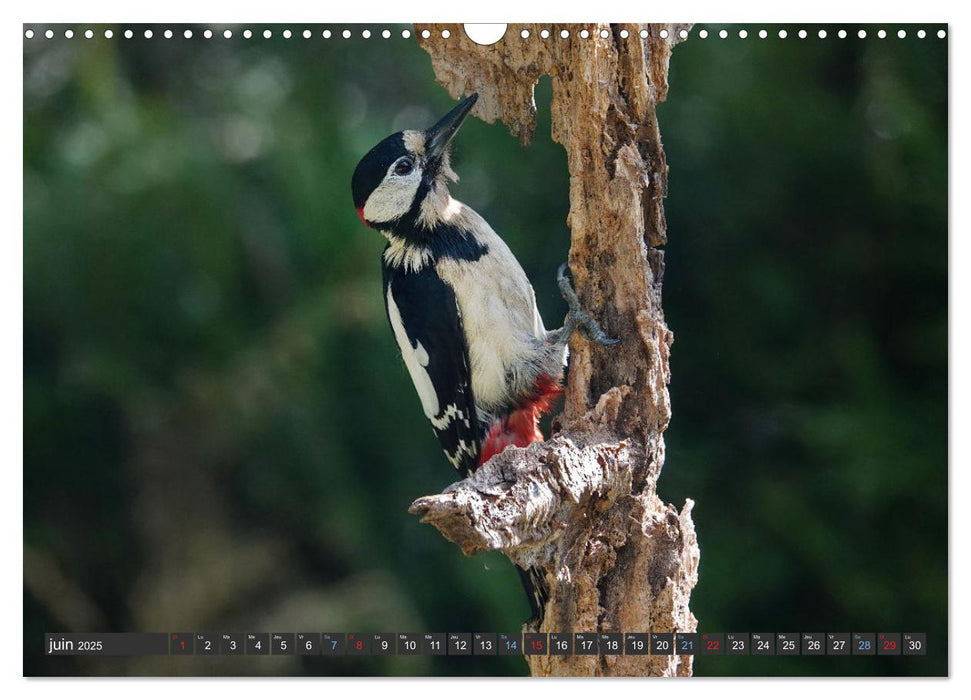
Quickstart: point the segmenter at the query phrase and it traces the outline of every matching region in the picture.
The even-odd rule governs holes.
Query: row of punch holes
[[[717,36],[721,39],[726,39],[733,35],[726,29],[721,29],[715,35],[702,27],[694,32],[682,28],[678,34],[682,40],[690,38],[693,32],[699,39]],[[232,29],[217,30],[206,29],[198,32],[205,39],[221,36],[230,40],[235,34]],[[356,35],[350,28],[334,33],[328,28],[319,32],[323,40],[338,36],[348,40]],[[29,28],[24,31],[25,38],[31,39],[38,35],[52,40],[57,34],[52,28],[38,33]],[[781,40],[790,36],[788,29],[780,29],[772,32]],[[287,40],[297,35],[290,29],[283,29],[279,34]],[[164,39],[172,39],[176,33],[167,28],[159,33]],[[313,38],[316,34],[308,28],[298,33],[305,39]],[[79,35],[91,40],[96,34],[94,30],[88,28]],[[238,33],[245,39],[253,38],[254,32],[249,29],[243,29]],[[367,40],[373,36],[371,29],[362,29],[358,35]],[[805,29],[800,29],[793,34],[803,40],[811,34]],[[552,35],[549,29],[542,29],[536,34],[543,39],[547,39]],[[582,29],[576,34],[583,39],[589,39],[592,33],[587,29]],[[155,32],[151,29],[146,29],[140,34],[147,39],[155,38]],[[749,37],[748,29],[739,29],[736,35],[741,40]],[[130,39],[137,33],[131,29],[121,31],[121,36]],[[111,39],[116,35],[113,29],[104,29],[103,38]],[[850,35],[844,28],[834,32],[838,38],[843,39]],[[191,29],[186,29],[180,33],[187,40],[196,35]],[[815,34],[820,40],[828,37],[828,31],[820,28]],[[269,39],[274,36],[274,30],[266,29],[262,31],[262,38]],[[394,35],[390,29],[380,31],[381,38],[389,39]],[[75,37],[74,29],[66,29],[63,33],[64,38],[70,39]],[[765,39],[771,35],[767,29],[757,31],[758,38]],[[885,29],[879,29],[874,34],[882,40],[889,34]],[[923,40],[928,34],[925,29],[918,29],[915,36]],[[864,39],[869,35],[866,29],[856,31],[857,38]],[[408,39],[412,36],[411,30],[405,29],[400,32],[401,38]],[[570,37],[569,29],[561,29],[558,36],[565,39]],[[901,29],[895,33],[902,40],[908,36],[907,30]],[[452,35],[448,29],[442,29],[440,38],[447,39]],[[524,28],[520,33],[521,38],[528,39],[532,33]],[[948,35],[944,29],[939,29],[936,34],[939,39],[943,39]],[[431,38],[431,31],[426,29],[420,32],[423,39]],[[618,35],[625,40],[631,33],[623,28]],[[663,28],[659,33],[660,38],[668,39],[669,31]],[[611,35],[608,29],[601,29],[599,33],[603,39]],[[640,38],[647,38],[649,30],[643,29],[639,31]]]

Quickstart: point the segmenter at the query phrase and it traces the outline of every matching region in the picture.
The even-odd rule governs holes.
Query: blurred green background
[[[360,155],[393,130],[427,127],[454,104],[435,82],[428,56],[395,25],[393,37],[344,38],[294,35],[252,39],[183,37],[141,36],[84,38],[40,37],[24,40],[24,670],[26,674],[526,674],[525,662],[514,658],[44,658],[40,646],[47,631],[516,631],[529,612],[517,575],[501,555],[466,557],[406,511],[413,498],[440,490],[455,478],[424,418],[384,317],[379,262],[384,239],[361,225],[352,207],[348,182]],[[947,666],[947,42],[934,38],[878,38],[818,39],[759,40],[750,26],[748,39],[692,38],[674,49],[669,98],[658,112],[670,168],[665,308],[674,336],[671,391],[673,412],[660,496],[677,504],[691,497],[703,558],[692,605],[703,631],[927,631],[930,653],[924,658],[698,658],[697,675],[945,674]],[[547,326],[555,327],[565,311],[552,280],[568,249],[568,179],[563,149],[549,140],[549,78],[537,89],[537,141],[525,150],[502,127],[469,120],[456,141],[454,194],[483,214],[512,247],[533,282]]]

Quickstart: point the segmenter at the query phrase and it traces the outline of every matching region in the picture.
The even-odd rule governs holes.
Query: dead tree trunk
[[[697,580],[699,553],[688,500],[681,512],[657,498],[656,483],[664,461],[663,432],[669,423],[669,350],[674,337],[665,324],[661,304],[663,253],[655,247],[666,242],[662,200],[666,193],[667,170],[654,107],[666,98],[668,61],[681,25],[510,25],[503,39],[491,46],[478,46],[456,25],[416,25],[420,45],[431,55],[435,75],[455,99],[475,91],[480,95],[473,114],[490,123],[499,118],[527,146],[535,128],[534,86],[542,74],[553,76],[552,135],[567,151],[571,179],[569,225],[573,236],[569,260],[582,306],[603,322],[608,335],[622,339],[618,346],[603,347],[573,336],[564,413],[554,421],[555,437],[524,449],[511,448],[441,494],[418,499],[411,508],[467,553],[498,548],[521,567],[538,566],[545,574],[551,595],[538,631],[575,632],[695,631],[697,623],[689,608],[690,593]],[[691,675],[691,656],[574,656],[527,656],[532,675]]]

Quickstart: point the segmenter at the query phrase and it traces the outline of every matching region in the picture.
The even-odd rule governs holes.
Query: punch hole
[[[391,37],[391,31],[386,29],[382,31],[382,38],[387,39]]]
[[[645,29],[641,29],[639,33],[640,38],[645,39],[648,37],[648,31]]]
[[[485,46],[495,44],[503,38],[507,29],[508,24],[490,23],[471,23],[463,25],[464,32],[469,39],[477,44]]]
[[[542,29],[540,33],[540,37],[544,39],[545,39],[549,38],[550,34],[549,30],[545,29]]]
[[[45,33],[45,35],[47,39],[51,39],[55,36],[53,30],[48,29]]]
[[[805,29],[799,30],[798,35],[799,39],[804,39],[808,36],[808,32]]]
[[[25,36],[27,39],[31,39],[34,37],[34,33],[32,29],[27,29],[25,32]]]
[[[448,29],[444,29],[441,33],[441,38],[446,39],[450,38],[450,32]]]
[[[268,39],[272,37],[272,31],[268,29],[263,31],[263,38]]]
[[[248,29],[247,29],[243,31],[243,36],[246,40],[252,37],[252,31]]]
[[[609,36],[609,31],[606,29],[602,29],[599,34],[601,38],[608,38]]]
[[[112,30],[108,29],[104,31],[104,38],[109,39],[113,38],[114,34]]]
[[[565,39],[569,37],[570,35],[568,30],[564,29],[565,30],[561,30],[560,34],[561,38]]]
[[[587,39],[591,36],[590,35],[589,31],[586,29],[584,29],[580,31],[579,36],[583,39]]]
[[[738,34],[739,38],[743,40],[747,38],[748,34],[747,30],[743,29],[741,30],[740,30]]]
[[[431,34],[432,33],[428,30],[426,29],[421,32],[421,34],[422,38],[426,39],[430,38]]]
[[[947,35],[946,31],[942,29],[937,32],[938,39],[944,39]]]
[[[232,31],[227,29],[228,30],[225,30],[223,34],[224,38],[229,39],[233,36]]]
[[[145,30],[144,35],[145,39],[149,39],[153,38],[154,34],[153,34],[152,30]]]
[[[307,39],[311,38],[312,34],[313,33],[309,30],[304,30],[302,34],[303,38]]]
[[[858,38],[862,39],[866,38],[867,34],[866,31],[862,29],[858,31]]]
[[[817,35],[819,39],[824,39],[828,36],[826,31],[821,29],[822,30],[819,30]]]
[[[203,33],[204,38],[208,39],[212,39],[213,34],[212,30],[208,29],[206,29]]]
[[[900,31],[899,29],[898,34],[897,33],[898,38],[902,39],[906,38],[907,34],[905,30],[901,29]]]
[[[133,38],[134,34],[132,30],[128,29],[124,33],[125,38],[129,39]]]
[[[886,37],[886,31],[882,29],[880,30],[879,30],[877,34],[878,38],[883,39]]]
[[[322,38],[327,39],[331,38],[332,34],[330,30],[323,30],[322,34]]]
[[[837,35],[840,39],[844,39],[848,36],[846,30],[840,29]]]
[[[72,30],[69,29],[65,31],[65,37],[69,39],[72,38],[74,34]]]
[[[186,29],[183,34],[184,38],[189,39],[191,39],[193,35],[192,31],[188,29]]]
[[[622,39],[626,39],[629,37],[629,33],[627,29],[622,29],[620,32],[620,36]]]
[[[684,29],[680,30],[679,35],[681,39],[687,39],[688,37],[688,31]]]
[[[759,31],[758,35],[760,39],[766,39],[768,35],[768,34],[767,30],[763,29]]]
[[[704,39],[708,37],[708,33],[706,29],[701,29],[698,34],[699,38]]]
[[[659,33],[660,38],[664,39],[668,39],[669,33],[667,29],[661,29]]]
[[[401,34],[402,38],[406,39],[410,38],[411,34],[410,30],[404,29]]]
[[[784,30],[779,30],[778,35],[779,39],[784,39],[788,37],[787,31],[783,29]]]
[[[285,39],[289,39],[292,37],[292,33],[290,29],[285,29],[282,34]]]
[[[728,31],[724,29],[723,29],[719,31],[719,37],[724,40],[728,38]]]
[[[342,37],[345,39],[349,39],[351,36],[351,31],[347,29],[344,29],[342,33]]]
[[[917,37],[923,40],[926,36],[926,31],[922,29],[917,32]]]
[[[166,39],[171,39],[174,33],[170,30],[165,30],[164,34],[163,34]]]
[[[85,31],[84,35],[86,39],[92,39],[94,35],[94,32],[90,29],[89,29]]]
[[[363,30],[361,35],[364,39],[368,39],[372,36],[370,30]]]
[[[525,39],[529,38],[530,34],[528,29],[523,29],[520,33],[521,38]]]

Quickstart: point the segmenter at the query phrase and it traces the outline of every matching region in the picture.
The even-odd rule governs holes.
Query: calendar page
[[[23,23],[23,676],[286,676],[330,677],[699,676],[948,676],[948,344],[949,24],[534,23],[493,25],[368,23],[60,24]]]

